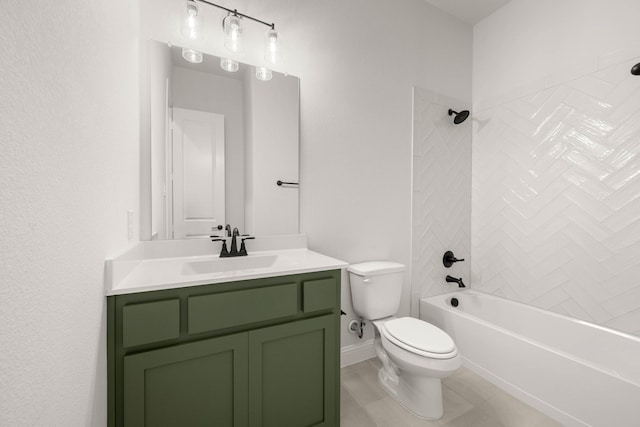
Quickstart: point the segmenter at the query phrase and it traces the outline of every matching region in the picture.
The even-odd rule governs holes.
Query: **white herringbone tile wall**
[[[413,123],[412,261],[412,303],[417,304],[420,298],[449,292],[457,288],[457,284],[445,283],[446,274],[462,278],[466,285],[470,284],[470,261],[471,157],[471,119],[456,126],[448,113],[449,108],[459,111],[470,108],[465,103],[422,88],[414,88]],[[457,257],[467,261],[454,264],[451,268],[444,268],[442,261],[445,250],[452,250]],[[412,314],[417,315],[417,308],[413,306]]]
[[[627,61],[492,107],[474,114],[472,182],[472,258],[473,286],[478,289],[640,336],[640,77],[632,76],[629,70],[640,58]]]

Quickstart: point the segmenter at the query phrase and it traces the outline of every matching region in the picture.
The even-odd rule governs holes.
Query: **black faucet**
[[[222,241],[221,251],[219,257],[229,257],[244,256],[248,255],[245,244],[245,240],[255,239],[256,238],[248,235],[249,234],[240,235],[239,231],[237,227],[232,229],[231,231],[231,227],[228,223],[225,228],[228,237],[232,238],[231,243],[231,247],[230,251],[227,247],[226,238],[215,235],[211,235],[210,237],[212,241]],[[240,250],[238,250],[237,245],[237,240],[239,237],[241,241]]]
[[[449,275],[447,275],[445,279],[447,281],[445,282],[454,283],[458,283],[459,288],[463,288],[466,287],[463,282],[462,279],[463,278],[455,278]]]
[[[237,244],[237,236],[239,236],[239,231],[237,227],[233,228],[232,235],[231,248],[230,253],[232,254],[236,254],[238,253]]]

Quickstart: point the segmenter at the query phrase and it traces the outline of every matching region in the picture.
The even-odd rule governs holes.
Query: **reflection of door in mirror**
[[[225,204],[224,115],[178,108],[173,108],[172,152],[171,159],[172,183],[169,194],[172,211],[173,239],[204,237],[211,235],[217,226],[225,224]]]

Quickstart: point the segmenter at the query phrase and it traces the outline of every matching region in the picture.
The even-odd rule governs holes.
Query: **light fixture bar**
[[[273,30],[275,27],[275,23],[269,23],[239,12],[235,9],[230,9],[220,5],[210,2],[206,0],[195,0],[224,10],[237,16],[243,17],[259,23],[269,27]]]

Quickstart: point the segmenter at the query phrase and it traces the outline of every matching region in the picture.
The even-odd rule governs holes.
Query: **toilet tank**
[[[353,264],[348,267],[353,308],[359,316],[369,320],[379,319],[393,315],[398,311],[402,292],[403,277],[405,266],[396,262],[384,261],[375,261]]]

